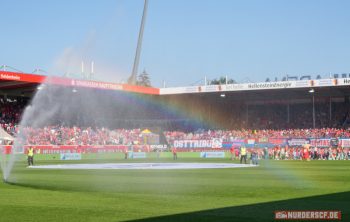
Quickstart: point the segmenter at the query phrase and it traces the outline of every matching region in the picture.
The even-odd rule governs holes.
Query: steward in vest
[[[33,161],[34,149],[31,145],[30,148],[28,150],[28,166],[30,166],[30,162],[33,167]]]
[[[245,144],[242,144],[241,149],[241,156],[240,163],[242,163],[243,157],[246,165],[247,163],[246,161],[247,157],[247,151],[244,145]]]

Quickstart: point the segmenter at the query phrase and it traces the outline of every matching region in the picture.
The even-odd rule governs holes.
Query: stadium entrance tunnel
[[[255,204],[220,208],[209,210],[198,211],[157,217],[135,220],[130,220],[137,222],[172,221],[230,221],[228,222],[237,221],[243,222],[260,221],[276,221],[275,216],[275,211],[341,211],[341,219],[345,221],[350,221],[350,192],[340,192],[342,193],[337,193],[300,198],[278,201]],[[300,220],[287,220],[290,221],[304,221],[299,219]],[[328,219],[324,221],[333,221]],[[316,221],[314,220],[308,220],[309,221]],[[333,220],[336,221],[340,220]]]

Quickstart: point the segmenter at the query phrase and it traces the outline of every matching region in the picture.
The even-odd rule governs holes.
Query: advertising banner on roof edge
[[[160,88],[160,95],[171,94],[194,93],[216,92],[235,91],[257,90],[272,89],[298,88],[305,88],[318,86],[322,87],[343,85],[350,85],[350,78],[338,78],[334,79],[324,79],[308,80],[286,81],[269,82],[251,83],[227,84],[217,85],[195,86],[164,88]]]
[[[0,71],[0,79],[18,81],[34,83],[45,83],[59,85],[63,85],[81,87],[92,88],[112,90],[125,91],[135,92],[149,94],[154,94],[159,95],[159,88],[144,87],[131,85],[119,84],[115,83],[99,82],[93,81],[81,80],[66,78],[55,77],[51,77],[51,79],[47,76],[27,74]]]

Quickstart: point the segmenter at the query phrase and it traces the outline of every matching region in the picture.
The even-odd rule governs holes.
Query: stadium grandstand
[[[261,138],[273,139],[322,138],[329,141],[333,138],[341,138],[346,139],[350,137],[348,126],[350,121],[349,112],[349,78],[343,78],[255,83],[194,86],[170,88],[151,88],[121,84],[62,78],[20,73],[0,71],[0,89],[1,127],[15,138],[21,129],[20,122],[22,114],[40,88],[40,84],[63,85],[71,92],[72,96],[76,93],[85,94],[87,99],[95,97],[103,102],[97,112],[89,112],[89,103],[80,109],[72,109],[72,113],[68,116],[57,113],[51,117],[49,121],[40,125],[25,128],[27,138],[23,145],[49,146],[53,145],[82,146],[115,145],[155,145],[164,144],[169,149],[174,144],[174,140],[183,140],[218,139],[222,140],[221,148],[229,149],[234,141],[245,142],[248,146],[257,147],[281,145],[286,143],[256,142]],[[156,129],[161,138],[153,141],[142,136],[142,129]],[[252,143],[248,143],[248,139],[257,139]]]

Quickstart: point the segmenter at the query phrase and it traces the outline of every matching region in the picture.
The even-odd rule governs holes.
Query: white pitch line
[[[212,163],[107,163],[105,164],[76,164],[54,165],[45,165],[31,166],[30,168],[53,169],[198,169],[219,168],[234,168],[251,167],[255,167],[255,165],[238,164]]]

